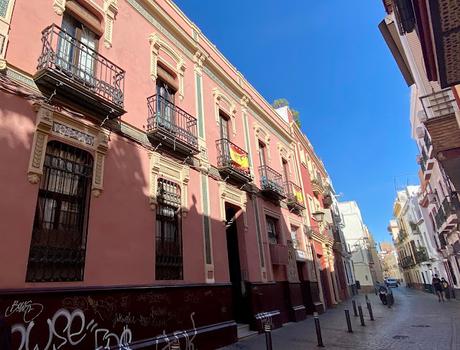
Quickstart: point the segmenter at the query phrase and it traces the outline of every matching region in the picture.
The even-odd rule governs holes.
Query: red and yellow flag
[[[230,157],[231,159],[237,167],[243,170],[248,170],[249,168],[249,162],[247,154],[233,145],[230,145]]]

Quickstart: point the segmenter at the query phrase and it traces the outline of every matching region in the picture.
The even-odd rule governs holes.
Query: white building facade
[[[374,264],[379,264],[379,260],[374,258],[375,254],[373,252],[373,240],[369,231],[363,221],[361,213],[358,204],[354,201],[349,201],[345,202],[339,202],[339,209],[343,218],[343,233],[348,246],[348,250],[351,254],[351,257],[356,285],[360,288],[362,292],[373,292],[375,283],[379,277],[375,274]]]

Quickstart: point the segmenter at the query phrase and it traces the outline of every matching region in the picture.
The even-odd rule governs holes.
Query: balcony
[[[400,260],[400,265],[403,269],[408,268],[415,265],[415,262],[412,256],[410,255],[403,257]]]
[[[420,98],[426,115],[424,123],[431,137],[431,141],[434,155],[436,155],[440,152],[460,147],[460,130],[458,122],[456,118],[456,111],[458,111],[457,103],[451,89],[445,89]]]
[[[261,190],[263,194],[272,199],[279,200],[285,197],[284,192],[282,177],[282,175],[266,165],[259,166],[259,170]]]
[[[42,31],[42,51],[38,61],[37,71],[34,76],[34,80],[37,86],[48,99],[59,103],[70,108],[74,108],[99,120],[113,119],[119,117],[125,113],[124,106],[124,82],[125,72],[120,68],[88,46],[68,34],[59,27],[53,24]]]
[[[416,250],[415,255],[415,260],[417,264],[428,261],[429,259],[428,254],[426,248],[422,247],[420,247]]]
[[[398,239],[399,243],[404,241],[408,236],[407,232],[403,229],[401,228],[398,234]]]
[[[285,190],[287,206],[292,210],[299,212],[305,209],[304,202],[304,198],[302,190],[299,186],[294,183],[290,181],[288,181],[285,185]]]
[[[197,122],[195,118],[171,102],[162,97],[157,95],[153,95],[147,99],[148,108],[147,131],[148,136],[152,143],[159,147],[166,148],[177,156],[178,154],[187,156],[199,153],[197,133]]]
[[[332,199],[332,195],[330,192],[323,197],[323,207],[327,209],[328,209],[332,206],[333,202]]]
[[[420,231],[418,225],[412,222],[410,222],[410,227],[412,234],[420,234]]]
[[[276,244],[269,244],[270,253],[272,265],[288,265],[288,248],[286,245]]]
[[[325,190],[322,179],[319,177],[313,177],[315,178],[311,179],[312,189],[315,194],[324,194],[325,192]]]
[[[218,155],[217,162],[218,169],[222,174],[239,183],[245,183],[251,181],[251,175],[249,165],[248,153],[227,139],[221,139],[216,141]]]
[[[458,1],[446,0],[439,0],[435,1],[429,1],[429,17],[431,20],[432,36],[434,40],[433,46],[436,52],[436,67],[441,87],[453,86],[460,83],[458,71],[458,59],[460,56],[460,37],[458,33],[460,32],[460,25],[458,5]],[[417,6],[421,7],[421,3]]]
[[[458,219],[457,217],[456,210],[460,209],[460,205],[459,200],[456,193],[454,193],[449,197],[445,197],[441,205],[438,209],[435,215],[435,219],[437,228],[439,233],[449,233],[451,229],[455,227],[457,223]]]

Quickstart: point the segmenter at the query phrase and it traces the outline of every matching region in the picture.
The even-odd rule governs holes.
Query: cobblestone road
[[[351,349],[362,350],[366,349],[379,350],[388,349],[397,350],[401,349],[408,350],[419,349],[440,350],[460,350],[460,301],[453,300],[440,303],[434,295],[401,287],[394,289],[395,305],[390,309],[382,305],[375,295],[368,295],[373,307],[375,322],[370,322],[363,296],[359,296],[356,300],[362,303],[365,314],[366,327],[361,327],[358,317],[353,317],[351,301],[343,303],[337,307],[320,316],[321,325],[324,344],[326,349]],[[318,349],[313,319],[310,315],[307,320],[297,323],[291,323],[272,332],[273,350],[285,349],[292,350]],[[265,340],[264,335],[258,335],[243,340],[223,349],[265,349]],[[350,310],[354,334],[349,334],[346,330],[344,311],[348,306]]]

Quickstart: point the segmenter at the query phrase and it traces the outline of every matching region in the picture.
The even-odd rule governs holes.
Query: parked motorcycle
[[[390,307],[393,305],[394,301],[393,293],[385,286],[380,286],[379,289],[379,297],[383,305],[388,305],[386,306]]]

